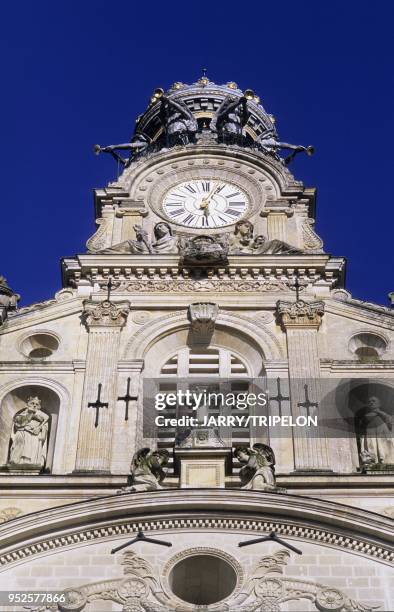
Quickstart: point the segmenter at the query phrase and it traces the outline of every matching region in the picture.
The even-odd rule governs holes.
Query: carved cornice
[[[277,306],[277,311],[283,325],[287,329],[293,327],[305,327],[318,328],[320,325],[322,317],[324,313],[324,302],[320,301],[310,302],[309,303],[302,300],[295,301],[297,302],[278,301]]]
[[[83,317],[85,325],[90,329],[93,327],[122,327],[126,322],[130,306],[128,302],[113,303],[113,302],[106,300],[99,303],[86,300],[83,305],[84,307]]]
[[[144,493],[107,496],[29,514],[0,525],[0,545],[3,550],[0,562],[3,566],[52,551],[65,549],[89,542],[98,543],[102,540],[122,538],[141,529],[145,531],[156,530],[200,530],[205,534],[208,529],[238,531],[248,535],[257,531],[275,532],[279,535],[335,548],[372,558],[386,564],[392,563],[394,559],[392,519],[363,510],[327,501],[300,496],[251,491],[206,489],[202,490],[163,490]],[[153,507],[156,517],[149,516]]]

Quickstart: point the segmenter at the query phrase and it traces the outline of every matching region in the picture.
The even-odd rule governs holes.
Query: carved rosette
[[[84,310],[83,314],[85,323],[88,328],[95,327],[122,327],[126,322],[130,306],[128,302],[123,302],[115,303],[105,300],[99,303],[88,301],[84,301]]]
[[[191,323],[192,332],[198,337],[203,338],[209,337],[214,333],[215,323],[219,310],[218,304],[212,303],[194,303],[189,306],[189,316]]]
[[[324,305],[323,301],[307,302],[299,300],[295,302],[278,301],[277,306],[277,312],[285,328],[296,327],[313,327],[318,328],[320,325],[322,317],[324,313]]]

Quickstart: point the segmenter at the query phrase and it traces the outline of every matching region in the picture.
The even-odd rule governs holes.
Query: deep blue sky
[[[175,81],[194,82],[201,74],[201,67],[208,67],[208,76],[218,83],[235,80],[242,88],[253,88],[260,96],[267,111],[275,114],[281,138],[290,142],[316,145],[316,154],[312,159],[299,156],[291,168],[298,179],[318,188],[317,227],[330,254],[348,256],[348,288],[355,297],[387,304],[387,292],[394,290],[392,245],[393,239],[393,142],[394,136],[393,33],[394,4],[388,0],[319,2],[303,0],[192,3],[184,2],[86,1],[22,1],[0,5],[1,115],[1,226],[0,271],[22,296],[21,305],[49,298],[60,288],[59,258],[83,251],[86,239],[94,232],[92,188],[103,186],[114,177],[115,165],[111,158],[93,156],[92,145],[127,141],[132,132],[136,115],[143,111],[154,87],[167,87]]]

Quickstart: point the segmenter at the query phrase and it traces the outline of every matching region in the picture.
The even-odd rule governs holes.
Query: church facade
[[[62,287],[51,300],[18,309],[19,298],[0,276],[0,590],[21,593],[9,609],[123,612],[205,610],[360,612],[394,610],[393,548],[394,488],[394,314],[391,309],[356,299],[345,289],[345,258],[329,255],[315,229],[315,189],[306,187],[288,171],[296,155],[313,155],[313,147],[280,142],[272,115],[267,114],[253,90],[242,92],[234,82],[219,86],[204,76],[191,85],[176,83],[166,92],[156,89],[129,143],[96,147],[96,153],[114,156],[120,170],[118,179],[93,193],[97,230],[87,241],[85,252],[62,260]],[[32,592],[45,592],[40,601],[19,598]]]

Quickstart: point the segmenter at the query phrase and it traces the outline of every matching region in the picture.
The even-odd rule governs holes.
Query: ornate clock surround
[[[149,210],[160,218],[168,222],[168,217],[163,208],[163,200],[169,189],[184,181],[203,179],[225,181],[239,187],[247,196],[249,200],[249,209],[241,218],[248,219],[252,218],[262,211],[267,201],[275,199],[280,196],[277,183],[258,163],[250,163],[234,155],[223,154],[223,150],[211,150],[217,147],[201,147],[196,152],[196,146],[192,152],[186,146],[174,156],[174,150],[170,154],[162,153],[154,158],[145,170],[140,173],[136,172],[137,176],[123,178],[123,186],[130,185],[129,197],[134,201],[144,202]],[[217,233],[218,228],[202,229],[205,234]],[[195,233],[195,228],[182,227],[182,232],[189,233]],[[223,227],[223,231],[233,227],[236,220],[234,224]]]

